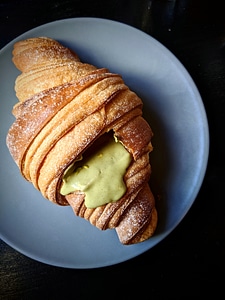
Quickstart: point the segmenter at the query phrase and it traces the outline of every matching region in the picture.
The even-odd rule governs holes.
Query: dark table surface
[[[0,48],[24,32],[42,24],[61,19],[77,17],[99,17],[118,21],[131,25],[144,31],[158,40],[175,54],[191,75],[202,97],[209,123],[210,139],[210,149],[208,165],[202,186],[193,205],[183,220],[170,235],[153,248],[139,256],[122,263],[107,267],[95,269],[68,269],[47,265],[33,260],[17,252],[0,240],[0,299],[38,299],[44,296],[48,299],[57,299],[70,293],[77,299],[87,299],[91,297],[104,298],[109,296],[120,298],[123,294],[127,297],[137,294],[139,298],[156,299],[180,299],[201,296],[211,296],[215,299],[224,294],[223,282],[225,277],[225,199],[224,195],[225,175],[224,135],[225,121],[225,18],[223,0],[170,0],[129,0],[97,0],[93,1],[85,0],[0,0]]]

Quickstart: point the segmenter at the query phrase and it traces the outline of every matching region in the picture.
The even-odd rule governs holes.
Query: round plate
[[[1,149],[0,188],[1,207],[0,212],[0,235],[1,239],[20,252],[36,260],[52,265],[73,268],[94,268],[112,265],[132,258],[148,250],[164,239],[179,223],[190,208],[199,190],[203,180],[208,160],[209,142],[208,125],[203,104],[197,88],[186,70],[173,54],[157,41],[148,35],[130,26],[109,20],[90,18],[77,18],[57,21],[33,29],[23,34],[11,42],[0,51],[0,79],[1,107],[0,111]],[[14,118],[11,114],[12,107],[17,101],[14,90],[14,84],[16,77],[19,73],[11,61],[13,45],[16,41],[36,36],[48,36],[73,49],[80,57],[82,61],[94,64],[99,67],[105,67],[123,76],[125,83],[143,99],[144,105],[144,115],[151,126],[154,133],[153,144],[154,150],[151,155],[152,173],[150,184],[155,194],[160,196],[160,200],[156,200],[159,214],[159,224],[154,236],[145,242],[136,245],[124,246],[118,240],[115,230],[100,231],[86,221],[74,215],[71,208],[58,206],[44,199],[34,187],[23,179],[9,153],[5,143],[6,134]]]

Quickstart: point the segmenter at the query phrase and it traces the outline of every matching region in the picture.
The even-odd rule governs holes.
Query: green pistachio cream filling
[[[81,158],[68,167],[64,174],[60,191],[63,196],[77,191],[81,191],[85,193],[85,204],[87,208],[95,208],[102,205],[119,200],[126,192],[126,186],[123,179],[127,169],[132,159],[131,155],[117,138],[110,134],[105,134],[90,147]]]

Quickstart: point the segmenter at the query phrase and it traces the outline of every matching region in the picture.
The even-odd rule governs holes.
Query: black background
[[[158,40],[174,53],[190,73],[198,88],[205,106],[209,124],[210,136],[210,150],[208,166],[202,187],[192,207],[180,224],[169,236],[156,246],[140,256],[114,266],[88,270],[79,270],[67,269],[46,265],[26,257],[0,241],[0,299],[39,299],[43,297],[47,299],[58,299],[71,294],[71,298],[77,299],[102,298],[114,297],[118,298],[135,296],[146,299],[181,299],[193,297],[213,297],[213,299],[223,298],[224,294],[223,284],[225,277],[225,199],[224,195],[225,177],[224,141],[225,113],[225,25],[224,0],[182,0],[172,1],[160,0],[144,1],[113,0],[109,1],[97,0],[93,1],[83,0],[44,0],[35,1],[31,0],[0,0],[0,49],[13,39],[26,31],[42,24],[61,19],[77,17],[97,17],[115,20],[134,26],[146,32]]]

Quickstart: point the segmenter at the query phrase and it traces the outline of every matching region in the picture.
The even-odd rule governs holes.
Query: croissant
[[[115,229],[120,242],[125,245],[142,242],[150,238],[156,230],[158,219],[154,196],[149,186],[151,170],[149,155],[153,148],[151,142],[153,135],[151,128],[142,115],[143,104],[140,98],[126,86],[120,75],[111,73],[107,68],[98,68],[92,65],[81,62],[78,55],[55,40],[45,37],[39,37],[16,42],[13,51],[13,63],[21,72],[15,82],[15,90],[18,101],[11,110],[16,119],[9,129],[6,142],[12,156],[24,178],[32,183],[41,193],[45,198],[59,205],[70,205],[77,216],[84,218],[101,230]],[[101,157],[109,157],[102,166],[100,162],[100,169],[87,177],[85,169],[91,169],[94,154],[98,165]],[[121,148],[113,160],[107,153],[112,144]],[[79,181],[74,173],[79,175],[85,183],[70,183],[68,192],[67,183],[74,178]],[[122,158],[126,156],[126,164],[122,167]],[[101,178],[106,180],[100,186]],[[117,167],[122,169],[117,174]],[[91,192],[86,191],[87,185]],[[106,178],[105,172],[109,172]]]

